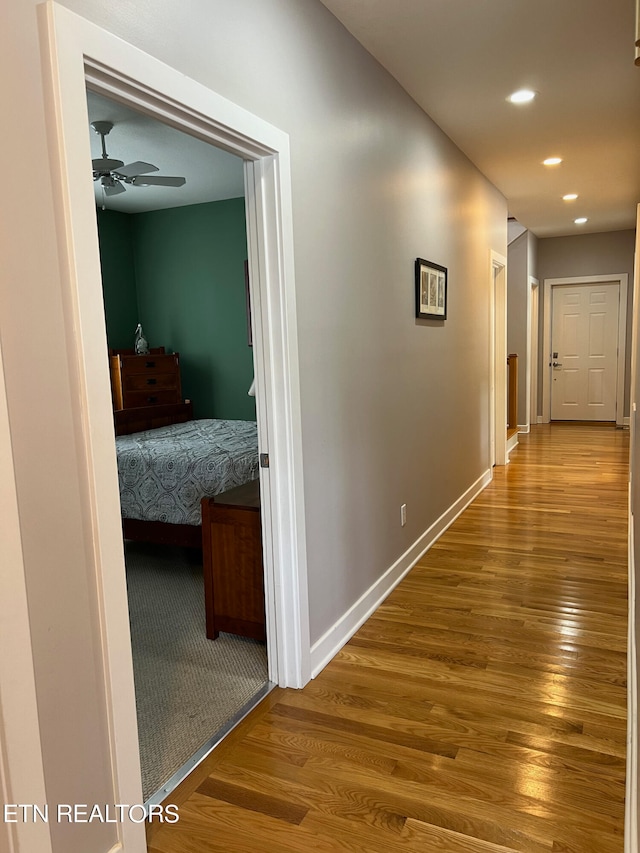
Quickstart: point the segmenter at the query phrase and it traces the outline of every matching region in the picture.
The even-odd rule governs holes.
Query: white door
[[[618,340],[619,282],[606,283],[558,286],[553,287],[551,346],[552,379],[551,388],[551,420],[616,421],[617,352]]]

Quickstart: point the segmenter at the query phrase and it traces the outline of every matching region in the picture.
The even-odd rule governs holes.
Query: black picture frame
[[[438,320],[447,320],[448,276],[448,271],[446,267],[417,257],[415,264],[415,280],[416,318]]]

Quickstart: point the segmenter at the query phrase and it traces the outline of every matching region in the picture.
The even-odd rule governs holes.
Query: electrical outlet
[[[401,526],[405,526],[406,524],[406,513],[407,509],[406,504],[403,504],[400,509],[400,512]]]

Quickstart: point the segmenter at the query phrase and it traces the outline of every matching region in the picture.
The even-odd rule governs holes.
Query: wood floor
[[[326,669],[302,691],[276,689],[167,801],[180,804],[180,822],[149,828],[151,853],[285,853],[289,851],[499,853],[526,851],[542,853],[621,853],[623,847],[626,716],[627,433],[608,426],[536,426],[513,453],[511,465],[496,471],[494,481],[442,537]]]

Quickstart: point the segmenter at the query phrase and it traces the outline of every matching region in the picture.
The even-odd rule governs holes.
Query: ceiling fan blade
[[[131,178],[127,180],[127,183],[131,183],[137,186],[157,186],[178,187],[184,185],[186,181],[185,177],[162,176],[151,176],[140,175]]]
[[[126,191],[126,188],[122,184],[118,182],[114,182],[113,185],[103,185],[104,192],[106,196],[110,196],[122,193]]]
[[[114,170],[119,175],[125,178],[131,178],[145,173],[158,171],[158,167],[152,164],[141,161],[136,161],[126,165],[120,164],[121,168],[117,166]]]

